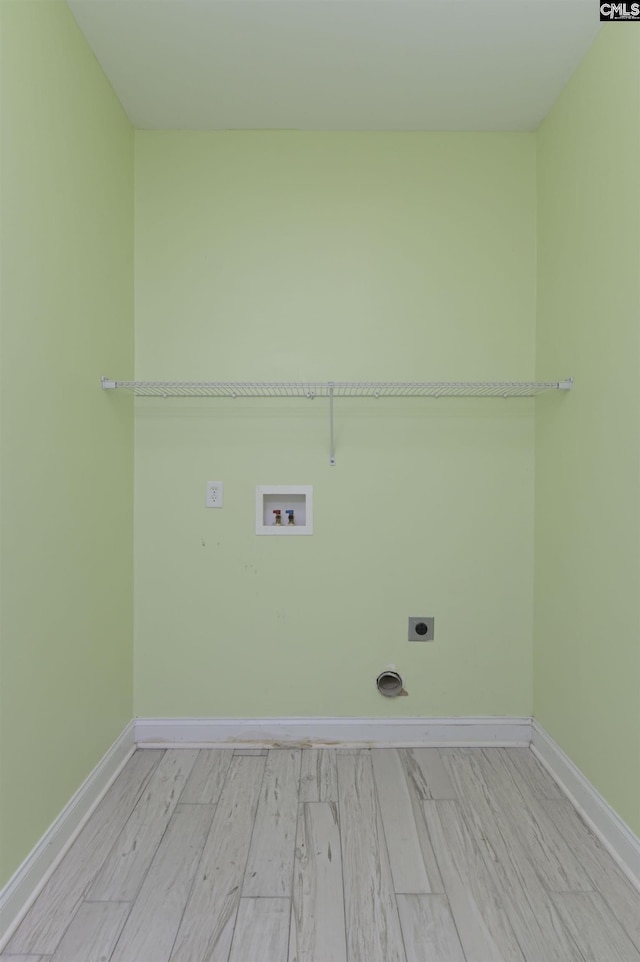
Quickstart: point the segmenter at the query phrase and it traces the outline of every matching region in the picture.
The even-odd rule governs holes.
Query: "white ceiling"
[[[596,0],[68,0],[71,10],[134,125],[140,128],[370,130],[531,130],[541,121],[591,44],[600,25]]]

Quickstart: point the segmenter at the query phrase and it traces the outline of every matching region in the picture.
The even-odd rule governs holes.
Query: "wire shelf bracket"
[[[374,382],[225,382],[203,381],[118,381],[103,377],[100,382],[104,390],[127,390],[140,397],[182,398],[206,397],[217,398],[266,397],[282,398],[287,397],[312,399],[325,396],[329,401],[330,465],[336,465],[334,430],[334,397],[355,397],[384,398],[395,397],[421,397],[430,398],[465,397],[469,398],[492,397],[510,398],[517,397],[531,398],[548,391],[570,391],[573,387],[573,378],[552,382],[520,382],[516,381],[492,382]]]

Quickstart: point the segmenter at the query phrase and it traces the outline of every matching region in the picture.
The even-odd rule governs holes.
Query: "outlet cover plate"
[[[206,508],[222,508],[223,504],[223,482],[219,481],[207,481],[206,502]]]
[[[435,630],[435,617],[410,616],[408,620],[408,640],[411,642],[429,642],[434,640]]]

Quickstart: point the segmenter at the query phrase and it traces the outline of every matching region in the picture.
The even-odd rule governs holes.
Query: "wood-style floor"
[[[528,749],[202,750],[137,750],[94,813],[14,935],[0,959],[15,962],[640,962],[640,897]]]

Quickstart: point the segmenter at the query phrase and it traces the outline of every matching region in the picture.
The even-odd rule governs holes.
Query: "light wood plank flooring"
[[[0,956],[4,962],[640,962],[640,896],[528,749],[388,749],[356,750],[291,748],[270,750],[138,750],[101,802]]]

